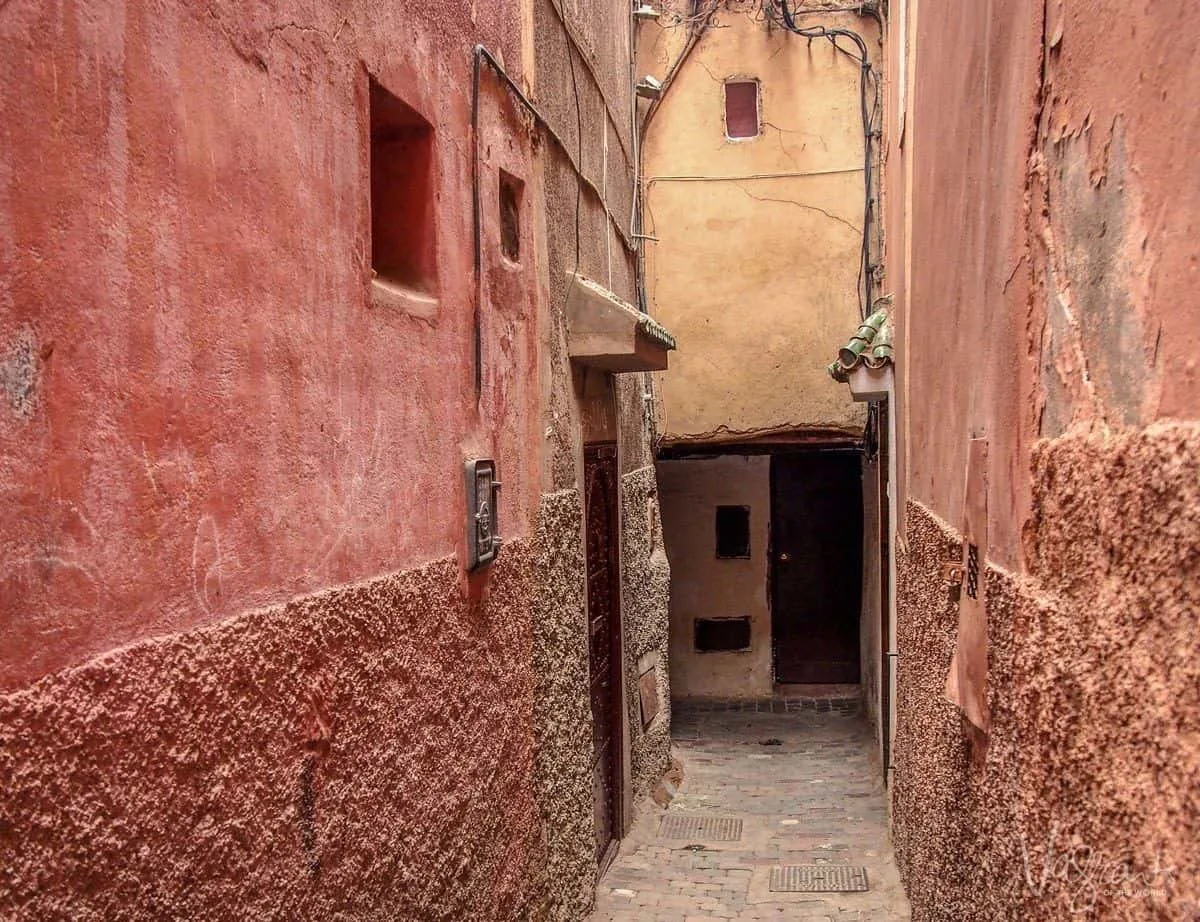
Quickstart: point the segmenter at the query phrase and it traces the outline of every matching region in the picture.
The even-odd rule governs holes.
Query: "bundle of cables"
[[[777,0],[766,5],[769,14],[778,12],[777,23],[788,31],[809,40],[826,39],[837,49],[860,65],[860,107],[864,140],[864,222],[858,285],[860,316],[865,319],[872,304],[873,266],[871,255],[871,228],[874,216],[873,199],[873,143],[875,136],[874,120],[880,101],[878,76],[871,67],[866,43],[859,34],[849,29],[820,26],[805,27],[797,23],[797,17],[806,15],[829,14],[830,9],[793,10],[789,0]],[[839,43],[843,38],[854,44],[857,54]]]

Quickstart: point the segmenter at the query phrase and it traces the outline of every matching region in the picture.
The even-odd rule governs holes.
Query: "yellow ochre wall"
[[[646,281],[651,313],[676,335],[681,347],[657,382],[662,394],[662,432],[667,441],[728,441],[799,430],[861,434],[866,410],[829,378],[824,368],[859,322],[857,286],[863,217],[863,147],[858,64],[823,40],[811,42],[756,19],[755,4],[723,6],[676,73],[649,124],[643,152],[644,232],[657,240],[646,240]],[[675,24],[668,2],[659,23],[643,25],[639,43],[639,71],[663,78],[688,40],[687,24]],[[724,122],[724,81],[750,77],[760,81],[760,135],[753,139],[728,140]],[[881,52],[874,20],[841,13],[806,17],[804,25],[844,26],[862,34],[876,66]]]
[[[670,604],[670,655],[672,695],[677,698],[700,696],[752,697],[770,694],[773,686],[770,609],[767,596],[770,506],[770,457],[726,455],[714,458],[658,461],[657,470],[664,539],[671,561],[673,579]],[[748,617],[751,623],[751,646],[745,651],[696,652],[694,641],[695,623],[697,619]],[[750,558],[718,559],[715,555],[715,510],[718,505],[747,506],[750,510]]]

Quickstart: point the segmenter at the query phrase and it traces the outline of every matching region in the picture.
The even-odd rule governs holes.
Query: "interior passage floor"
[[[745,709],[677,702],[673,719],[674,752],[684,767],[684,782],[667,810],[645,809],[601,883],[592,919],[676,922],[711,919],[859,922],[910,919],[909,908],[899,880],[887,834],[885,792],[869,726],[862,717],[829,710],[749,704]],[[865,892],[778,892],[772,889],[772,869],[788,866],[865,868],[868,888]],[[671,813],[687,819],[677,830],[684,838],[663,838],[663,822]],[[736,832],[736,820],[741,820],[740,838],[732,842],[719,840]],[[721,818],[706,829],[694,817]]]

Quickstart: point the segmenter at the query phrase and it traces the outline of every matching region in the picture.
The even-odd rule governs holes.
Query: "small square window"
[[[434,230],[434,159],[433,128],[420,114],[372,79],[370,83],[370,187],[372,268],[376,279],[386,285],[428,295],[436,290],[436,244]]]
[[[757,137],[760,132],[759,99],[759,82],[754,80],[746,81],[729,81],[724,84],[725,94],[725,124],[727,137],[731,139],[743,139]]]
[[[716,558],[747,558],[751,557],[750,540],[750,508],[746,506],[717,506],[715,519],[716,527]]]
[[[521,180],[501,169],[499,184],[499,203],[501,246],[503,255],[512,262],[518,262],[520,258],[520,235],[521,203],[523,195],[523,184]]]
[[[694,623],[694,649],[698,652],[725,652],[746,651],[751,648],[751,626],[749,617],[734,617],[728,618],[696,619]]]

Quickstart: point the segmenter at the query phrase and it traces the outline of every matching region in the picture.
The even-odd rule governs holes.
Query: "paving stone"
[[[873,738],[854,699],[766,699],[758,701],[708,701],[677,706],[673,715],[673,750],[684,765],[685,777],[669,810],[678,813],[741,817],[744,835],[739,842],[706,842],[701,850],[686,848],[693,843],[655,841],[663,811],[646,806],[597,892],[593,921],[606,922],[632,918],[662,922],[721,919],[755,922],[787,919],[802,922],[908,922],[910,915],[888,842],[885,796],[879,771],[872,760]],[[769,893],[767,886],[772,865],[824,863],[866,866],[871,890],[828,900],[812,900],[812,894]],[[633,891],[633,897],[615,894],[616,890]]]

